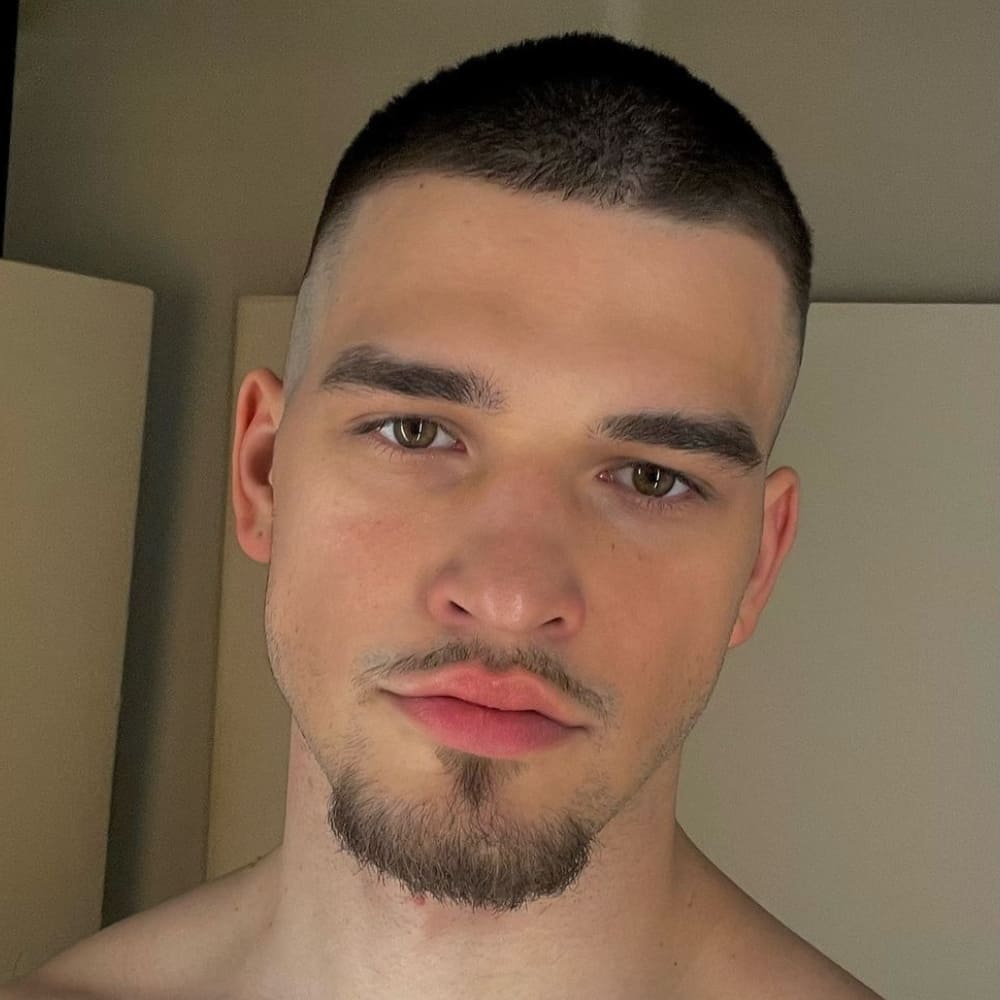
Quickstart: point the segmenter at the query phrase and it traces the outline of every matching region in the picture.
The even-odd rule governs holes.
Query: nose
[[[488,535],[469,540],[432,578],[426,594],[427,606],[433,618],[453,632],[551,640],[568,639],[580,630],[585,616],[584,596],[565,552],[557,540],[541,538],[538,534],[495,530]]]

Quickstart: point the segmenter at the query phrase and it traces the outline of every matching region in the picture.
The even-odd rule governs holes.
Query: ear
[[[253,560],[264,563],[270,561],[273,512],[273,493],[271,478],[276,433],[283,413],[284,399],[282,382],[268,369],[254,369],[243,378],[237,398],[231,468],[231,487],[237,539],[242,549]]]
[[[740,645],[751,637],[776,582],[780,568],[794,541],[797,529],[799,505],[799,478],[793,469],[782,467],[768,475],[765,485],[762,531],[759,549],[750,577],[742,598],[729,643],[730,648]]]

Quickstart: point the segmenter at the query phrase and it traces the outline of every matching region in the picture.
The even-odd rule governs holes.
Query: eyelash
[[[390,442],[378,432],[387,425],[397,420],[419,420],[431,423],[459,442],[459,436],[451,431],[445,422],[415,414],[397,414],[366,422],[354,429],[353,433],[362,437],[369,437],[374,447],[391,455],[407,461],[418,454],[427,455],[450,450],[442,448],[408,448]],[[632,462],[614,467],[611,471],[643,465],[648,465],[660,469],[687,487],[688,492],[677,498],[662,498],[648,497],[622,486],[625,491],[632,494],[631,502],[644,509],[660,513],[674,513],[679,507],[707,498],[707,491],[686,476],[668,467],[650,462]]]

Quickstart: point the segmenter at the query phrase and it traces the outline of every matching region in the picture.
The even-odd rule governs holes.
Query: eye
[[[449,447],[456,443],[456,439],[449,434],[436,422],[415,416],[401,416],[383,420],[375,429],[380,436],[391,443],[409,450],[432,450]],[[439,444],[433,445],[437,439]]]
[[[656,500],[680,498],[694,492],[694,488],[683,476],[664,467],[650,463],[633,463],[611,471],[609,474],[614,481],[633,490],[644,498]]]

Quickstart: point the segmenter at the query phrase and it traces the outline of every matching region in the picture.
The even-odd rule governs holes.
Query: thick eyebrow
[[[320,388],[327,391],[346,386],[378,390],[419,398],[437,399],[490,411],[501,410],[504,405],[503,395],[489,377],[474,372],[443,367],[405,359],[370,344],[363,344],[344,349],[329,366],[320,381]]]
[[[741,420],[727,416],[695,417],[676,412],[643,411],[637,413],[617,415],[603,418],[591,432],[596,436],[614,440],[669,448],[675,450],[709,454],[744,471],[751,471],[763,462],[761,452],[750,427]]]

